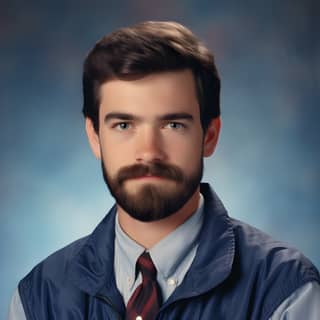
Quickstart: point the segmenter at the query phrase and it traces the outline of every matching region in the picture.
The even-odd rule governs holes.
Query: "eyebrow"
[[[105,124],[106,123],[112,120],[137,120],[140,118],[138,117],[133,115],[133,114],[117,112],[111,112],[107,114],[106,113],[104,120]]]
[[[141,117],[129,113],[115,112],[109,112],[104,118],[104,122],[106,123],[112,120],[141,120]],[[184,120],[193,121],[194,117],[190,114],[185,112],[180,112],[176,113],[170,113],[159,116],[159,120],[163,121],[166,120]]]
[[[183,112],[178,112],[180,113],[172,113],[166,114],[162,116],[160,116],[160,120],[187,120],[191,121],[193,120],[193,116],[191,114]]]

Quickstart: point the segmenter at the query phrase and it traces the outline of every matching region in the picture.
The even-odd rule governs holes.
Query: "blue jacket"
[[[207,184],[201,184],[201,191],[205,200],[204,222],[200,237],[200,243],[194,260],[182,283],[162,306],[157,320],[182,319],[230,319],[235,320],[246,319],[268,319],[281,303],[285,299],[298,288],[309,281],[320,281],[319,273],[313,265],[298,251],[272,239],[261,231],[229,217],[221,202]],[[114,272],[115,207],[114,206],[90,236],[80,239],[50,256],[34,268],[19,284],[19,293],[28,320],[74,320],[88,319],[93,320],[124,319],[125,306],[116,286]]]

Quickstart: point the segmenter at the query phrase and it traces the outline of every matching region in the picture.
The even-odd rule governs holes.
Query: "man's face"
[[[208,133],[204,136],[200,120],[200,113],[193,76],[190,70],[172,72],[158,73],[146,76],[142,79],[127,81],[117,79],[109,81],[102,85],[100,90],[99,131],[98,135],[94,134],[87,119],[87,129],[90,143],[96,156],[101,159],[104,177],[107,184],[118,205],[135,219],[142,221],[152,221],[164,218],[179,210],[197,190],[202,176],[203,164],[203,156],[209,155],[213,152],[219,128],[214,128],[215,132],[209,128]],[[215,136],[214,146],[208,147],[208,135]]]

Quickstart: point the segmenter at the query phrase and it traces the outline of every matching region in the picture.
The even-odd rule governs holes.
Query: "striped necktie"
[[[157,271],[154,265],[148,252],[144,252],[137,260],[137,272],[141,271],[142,277],[142,282],[136,289],[130,298],[127,305],[126,316],[126,320],[152,320],[156,319],[157,314],[159,310],[161,303],[161,295],[159,287],[156,280]]]

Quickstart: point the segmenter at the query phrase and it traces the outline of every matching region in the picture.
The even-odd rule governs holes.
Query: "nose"
[[[136,151],[136,161],[148,163],[158,161],[163,161],[166,157],[163,144],[163,138],[162,140],[160,129],[152,127],[147,127],[140,131],[137,136]]]

